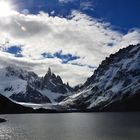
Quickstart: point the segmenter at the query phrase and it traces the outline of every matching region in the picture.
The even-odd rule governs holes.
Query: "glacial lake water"
[[[9,115],[0,115],[0,117],[8,119],[6,120],[8,121],[4,123],[0,123],[0,140],[140,140],[140,113],[70,113],[62,114],[64,113],[60,114],[31,114]]]

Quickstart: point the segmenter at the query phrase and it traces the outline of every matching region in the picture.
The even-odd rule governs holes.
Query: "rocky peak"
[[[112,54],[108,57],[106,57],[106,59],[102,61],[98,68],[95,70],[93,75],[87,79],[87,80],[82,87],[85,87],[89,85],[94,83],[95,78],[99,76],[99,77],[106,71],[112,67],[116,68],[118,67],[122,73],[122,71],[124,71],[123,75],[124,75],[126,71],[130,70],[131,69],[127,69],[127,68],[131,62],[133,61],[134,62],[140,60],[140,58],[139,59],[136,59],[135,56],[136,54],[140,56],[140,44],[136,45],[131,45],[126,48],[120,49],[117,53],[113,54]],[[128,63],[125,67],[125,59],[126,61],[127,59],[126,63],[128,62]],[[121,63],[116,63],[119,62]],[[119,74],[119,69],[118,72]],[[131,60],[132,58],[133,60]],[[130,61],[130,63],[129,62],[128,61],[129,61]]]
[[[69,86],[67,86],[67,85],[63,83],[63,81],[59,75],[55,75],[52,71],[51,68],[48,68],[48,70],[46,74],[42,79],[41,85],[41,89],[48,89],[54,92],[63,93],[63,94],[69,92],[71,92],[73,89]]]
[[[35,86],[38,86],[38,84],[40,80],[40,77],[39,79],[38,75],[33,72],[24,70],[18,67],[13,66],[9,66],[5,68],[6,73],[5,76],[8,77],[16,77],[23,80],[27,81],[27,83]]]
[[[57,78],[57,82],[60,84],[63,84],[63,82],[60,76],[57,75],[56,80]]]
[[[8,66],[8,67],[0,69],[0,80],[1,78],[0,85],[0,92],[7,97],[20,102],[24,102],[41,103],[56,102],[60,101],[68,95],[67,93],[72,91],[72,88],[71,88],[65,84],[63,82],[60,76],[55,75],[51,70],[51,68],[48,68],[48,70],[44,77],[40,77],[36,74],[33,72],[25,70],[15,66]]]
[[[130,110],[133,108],[137,110],[140,105],[139,101],[140,97],[140,44],[136,45],[131,45],[126,48],[120,49],[117,53],[113,54],[112,54],[104,60],[94,72],[94,74],[89,78],[87,80],[80,90],[81,91],[78,90],[77,94],[73,96],[73,95],[63,102],[66,105],[82,109],[86,109],[101,110],[106,109],[111,110],[115,109],[116,110]]]
[[[50,79],[52,75],[51,70],[49,67],[48,70],[44,77],[44,79],[46,82]]]

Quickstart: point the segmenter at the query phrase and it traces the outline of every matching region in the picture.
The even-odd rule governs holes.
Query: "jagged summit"
[[[55,75],[52,71],[51,73],[51,68],[48,68],[48,72],[46,74],[42,79],[42,83],[41,87],[42,89],[46,88],[54,92],[57,92],[65,94],[66,93],[69,91],[72,91],[72,88],[68,85],[64,83],[63,82],[63,81],[59,75]]]
[[[59,102],[58,106],[64,109],[68,110],[73,109],[97,111],[135,111],[140,110],[140,50],[140,44],[136,45],[131,45],[126,48],[122,49],[116,53],[111,55],[104,60],[94,72],[94,74],[90,77],[87,80],[83,85],[77,85],[74,89],[70,87],[68,83],[66,85],[63,81],[60,76],[55,75],[49,67],[48,70],[44,77],[39,77],[35,73],[26,71],[21,69],[17,68],[8,67],[4,69],[0,69],[0,79],[1,77],[0,86],[0,93],[14,100],[21,102],[44,103],[57,103]],[[74,94],[76,90],[78,93]]]
[[[60,101],[67,96],[69,95],[67,94],[73,90],[70,86],[68,86],[64,83],[63,82],[60,76],[56,76],[52,71],[51,73],[51,68],[48,68],[48,72],[46,73],[44,77],[40,77],[36,74],[35,73],[30,71],[24,70],[18,67],[8,66],[8,67],[1,69],[0,70],[0,79],[1,77],[0,86],[0,93],[4,94],[3,95],[8,97],[14,100],[21,102],[41,103],[47,103],[56,102]]]

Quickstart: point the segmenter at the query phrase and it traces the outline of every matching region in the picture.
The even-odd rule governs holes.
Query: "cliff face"
[[[48,70],[48,71],[44,77],[40,77],[36,74],[34,72],[30,72],[16,67],[13,67],[9,66],[0,70],[0,93],[5,96],[19,102],[38,103],[38,104],[45,103],[56,103],[60,101],[69,95],[69,92],[71,92],[74,90],[70,86],[64,83],[63,82],[60,76],[56,76],[53,72],[52,74],[50,67]]]
[[[133,110],[140,110],[140,102],[139,104],[140,98],[140,45],[131,45],[126,48],[122,49],[118,52],[114,54],[110,55],[111,56],[105,59],[95,71],[93,75],[89,78],[87,80],[85,83],[78,92],[77,94],[71,96],[61,103],[64,105],[68,107],[76,108],[85,110],[86,109],[101,111],[105,110],[108,111],[114,110],[118,111]]]

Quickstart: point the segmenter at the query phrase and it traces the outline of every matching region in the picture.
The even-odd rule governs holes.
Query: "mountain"
[[[18,103],[6,97],[1,94],[0,95],[0,114],[15,114],[20,113],[18,114],[23,113],[54,113],[65,112],[58,106],[53,106],[55,105],[49,106],[46,104],[46,107],[42,107],[42,104],[37,104],[19,103],[18,101]],[[4,122],[6,121],[5,119],[1,119],[0,117],[0,122]],[[34,108],[33,105],[36,106],[34,105],[38,106]]]
[[[117,53],[113,54],[112,54],[104,60],[94,72],[94,74],[89,78],[87,80],[77,91],[77,93],[65,99],[60,104],[68,109],[90,110],[91,111],[135,111],[139,110],[140,112],[140,44],[136,45],[131,45],[118,51]]]
[[[63,83],[63,82],[60,76],[56,76],[53,72],[52,74],[50,67],[48,70],[48,71],[44,77],[40,77],[36,74],[34,72],[30,72],[19,68],[17,67],[10,66],[0,70],[0,93],[5,96],[19,102],[41,103],[53,103],[61,101],[63,99],[68,96],[73,89],[67,84]]]
[[[26,113],[29,112],[27,113],[33,112],[33,109],[31,108],[22,106],[13,102],[4,96],[0,94],[0,114],[4,114],[15,113]]]
[[[67,84],[63,83],[63,82],[60,76],[57,75],[57,76],[53,73],[52,73],[50,68],[49,68],[47,73],[42,79],[41,85],[41,89],[48,89],[52,91],[53,92],[61,93],[64,94],[70,92],[74,91],[73,90],[73,88],[69,86],[68,82]]]
[[[131,45],[126,48],[120,50],[116,53],[111,55],[104,60],[94,72],[94,74],[90,77],[87,80],[83,85],[79,85],[74,88],[72,88],[67,84],[64,83],[60,76],[56,76],[51,70],[50,67],[44,77],[40,77],[36,74],[19,68],[10,66],[2,69],[0,69],[0,112],[5,113],[10,110],[14,113],[28,112],[47,112],[84,111],[140,111],[140,44],[136,45]],[[18,104],[7,98],[11,98],[11,99],[22,103]],[[39,108],[32,111],[31,108],[25,108],[28,107],[32,107]],[[38,103],[36,104],[29,104],[31,103]],[[24,109],[22,105],[25,105]]]

